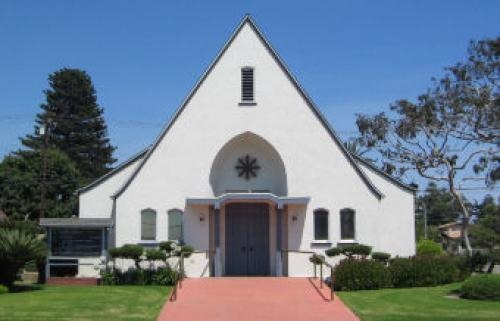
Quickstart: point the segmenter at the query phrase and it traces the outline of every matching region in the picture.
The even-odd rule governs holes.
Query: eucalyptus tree
[[[471,254],[471,247],[468,236],[468,226],[470,211],[460,191],[460,187],[471,173],[483,175],[485,184],[491,186],[499,179],[500,167],[500,95],[500,38],[470,42],[467,60],[445,69],[445,74],[441,79],[433,79],[433,85],[426,93],[421,95],[414,101],[402,99],[391,104],[388,114],[384,112],[374,115],[357,115],[356,121],[360,135],[358,141],[363,145],[378,152],[382,157],[383,161],[391,164],[401,175],[411,170],[424,178],[445,185],[458,204],[463,218],[463,237],[466,249]]]

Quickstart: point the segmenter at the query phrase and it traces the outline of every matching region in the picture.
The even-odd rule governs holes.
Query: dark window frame
[[[104,242],[103,237],[104,237],[102,228],[75,228],[58,227],[50,229],[49,235],[50,256],[57,257],[97,257],[102,255],[103,245]]]
[[[345,208],[340,210],[340,234],[341,240],[355,240],[356,238],[356,211],[353,209],[349,208]],[[350,225],[351,223],[350,230],[345,230],[345,225],[349,223]],[[352,218],[347,218],[346,215],[350,215],[351,217]]]
[[[314,210],[313,215],[314,223],[313,221],[314,227],[314,240],[329,240],[329,211],[323,208],[319,208]],[[321,221],[321,220],[326,220],[322,222]]]

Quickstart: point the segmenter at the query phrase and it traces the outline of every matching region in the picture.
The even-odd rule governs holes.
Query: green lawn
[[[32,290],[0,295],[0,320],[14,321],[19,320],[97,320],[155,320],[161,309],[171,288],[156,286],[39,286],[37,290]]]
[[[451,284],[445,286],[420,288],[402,289],[389,289],[368,291],[342,292],[337,293],[346,304],[364,321],[392,321],[409,320],[416,321],[427,320],[460,321],[475,320],[500,320],[500,302],[496,301],[476,301],[445,297],[452,291],[459,288],[461,284]]]

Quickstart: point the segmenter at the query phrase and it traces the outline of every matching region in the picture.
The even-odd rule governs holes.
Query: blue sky
[[[429,86],[431,77],[441,75],[444,67],[464,59],[469,40],[498,36],[500,29],[500,1],[240,1],[24,1],[2,0],[0,8],[0,157],[20,147],[18,138],[32,131],[34,117],[44,99],[42,91],[47,87],[47,74],[63,67],[82,68],[91,75],[97,91],[100,105],[104,107],[111,140],[118,148],[115,156],[121,161],[150,144],[230,35],[245,13],[250,13],[275,48],[342,138],[356,135],[355,113],[374,113],[385,109],[392,101],[402,98],[414,98]]]

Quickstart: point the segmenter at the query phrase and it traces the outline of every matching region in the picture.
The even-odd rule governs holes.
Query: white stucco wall
[[[79,218],[111,218],[113,203],[111,197],[132,173],[142,158],[139,158],[118,170],[112,175],[95,186],[79,194]]]
[[[116,246],[140,242],[140,213],[142,209],[151,208],[157,211],[157,241],[168,239],[168,210],[174,208],[184,209],[184,240],[199,250],[207,250],[209,246],[208,206],[186,206],[186,197],[213,197],[225,188],[260,189],[264,186],[275,186],[276,181],[265,176],[249,181],[239,178],[230,165],[247,152],[242,144],[222,154],[227,158],[220,159],[221,150],[237,137],[256,137],[267,144],[249,144],[249,152],[259,157],[264,164],[276,164],[270,150],[276,151],[281,159],[286,175],[286,195],[310,197],[308,206],[290,206],[288,216],[288,239],[285,246],[293,250],[313,250],[319,253],[340,241],[340,223],[339,210],[350,207],[356,211],[356,241],[372,245],[376,250],[387,251],[395,255],[414,254],[413,208],[412,195],[399,189],[373,173],[366,171],[375,184],[386,196],[381,200],[371,191],[301,95],[247,22],[187,104],[167,133],[158,144],[126,190],[116,200]],[[105,189],[101,186],[98,195],[81,195],[81,210],[86,217],[98,217],[99,213],[110,213],[112,203],[105,198],[114,193],[135,164],[129,168]],[[330,214],[329,232],[331,244],[313,245],[313,211],[317,208],[326,208]],[[240,106],[240,68],[251,65],[255,71],[255,94],[256,106]],[[297,255],[290,260],[290,275],[304,275],[311,268],[307,257]],[[227,168],[215,180],[217,185],[214,192],[212,168]],[[193,270],[202,268],[202,263]]]
[[[361,167],[369,177],[384,194],[379,213],[380,221],[378,224],[379,231],[377,237],[378,242],[373,251],[381,251],[390,253],[394,255],[407,256],[415,255],[416,251],[415,244],[415,217],[414,211],[415,199],[413,193],[395,184],[383,175],[360,163]]]

